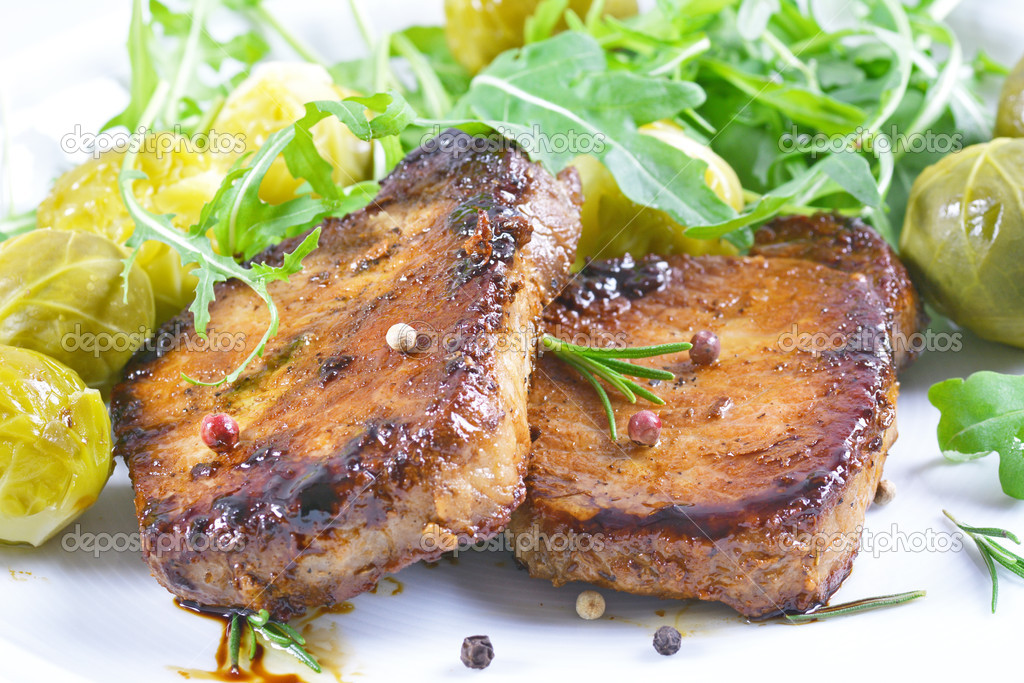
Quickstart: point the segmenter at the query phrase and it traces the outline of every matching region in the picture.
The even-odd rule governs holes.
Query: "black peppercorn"
[[[494,657],[494,650],[491,642],[488,636],[484,635],[474,635],[464,639],[461,650],[461,660],[466,667],[474,669],[483,669],[489,666]]]
[[[669,626],[662,626],[656,632],[653,639],[653,646],[658,653],[665,656],[672,655],[678,652],[681,646],[681,633],[676,629]]]

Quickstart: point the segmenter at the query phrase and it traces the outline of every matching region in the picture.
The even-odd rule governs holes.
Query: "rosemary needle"
[[[631,403],[635,403],[638,397],[657,405],[665,405],[664,401],[652,392],[627,378],[632,377],[660,380],[672,380],[676,377],[669,371],[635,365],[623,359],[647,358],[689,350],[693,346],[687,341],[640,347],[622,348],[596,348],[572,344],[546,334],[541,338],[542,346],[579,373],[591,384],[600,399],[608,420],[610,436],[613,441],[618,440],[613,408],[606,391],[597,378],[604,380],[609,386],[618,391]]]
[[[1024,578],[1024,558],[1010,551],[992,540],[994,538],[1003,538],[1019,545],[1021,542],[1016,535],[1007,530],[994,527],[976,527],[959,522],[949,511],[943,510],[944,514],[961,530],[965,532],[975,543],[984,561],[992,582],[991,610],[995,614],[998,602],[999,590],[997,564],[1002,566],[1013,573]]]
[[[243,629],[248,630],[249,642],[249,657],[250,661],[256,656],[256,634],[264,639],[268,644],[288,652],[317,673],[321,673],[321,668],[316,659],[305,650],[305,638],[296,630],[286,623],[272,620],[265,608],[255,612],[244,610],[232,610],[228,625],[228,649],[230,665],[233,672],[239,671],[239,654]]]
[[[871,610],[903,604],[925,596],[926,592],[922,590],[917,590],[901,593],[859,600],[834,606],[821,608],[812,612],[800,614],[784,615],[785,620],[791,623],[805,623],[835,617],[844,616]]]

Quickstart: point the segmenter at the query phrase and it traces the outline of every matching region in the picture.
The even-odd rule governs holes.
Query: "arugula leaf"
[[[942,412],[937,431],[939,445],[945,457],[957,462],[979,458],[996,451],[1000,458],[999,475],[1003,492],[1012,497],[1024,500],[1024,377],[981,371],[973,374],[966,379],[954,378],[933,385],[928,392],[929,401]]]
[[[541,0],[532,15],[526,18],[523,31],[524,44],[528,44],[542,41],[552,36],[558,23],[562,18],[569,6],[569,0]]]
[[[705,163],[690,159],[678,149],[637,131],[640,125],[678,113],[703,101],[703,93],[695,84],[647,77],[637,74],[607,70],[603,50],[593,38],[579,33],[567,32],[516,51],[504,53],[472,80],[469,90],[456,106],[455,113],[480,120],[500,131],[512,131],[528,153],[554,171],[562,170],[580,152],[570,144],[554,144],[576,139],[591,144],[590,152],[606,164],[626,196],[642,204],[665,210],[684,225],[700,225],[728,220],[736,213],[713,193],[704,181]]]
[[[866,121],[867,115],[863,110],[825,95],[813,92],[798,84],[781,84],[769,77],[748,74],[726,63],[711,59],[703,61],[703,65],[747,95],[756,99],[759,103],[776,109],[796,123],[809,126],[829,135],[841,135],[851,133]]]
[[[151,239],[163,242],[177,251],[184,263],[196,263],[197,291],[190,308],[198,335],[205,335],[209,320],[209,306],[215,297],[215,284],[234,278],[249,286],[267,305],[271,320],[262,339],[238,368],[216,382],[202,382],[186,377],[187,382],[213,385],[234,382],[277,332],[280,317],[268,289],[269,282],[284,280],[302,269],[301,260],[317,247],[320,228],[314,228],[292,252],[285,254],[280,267],[254,262],[247,267],[236,262],[233,255],[248,259],[266,247],[306,231],[328,215],[343,215],[368,203],[377,189],[374,183],[359,184],[340,190],[331,182],[332,167],[321,157],[312,143],[310,127],[332,114],[353,128],[353,133],[364,139],[395,138],[413,117],[410,108],[398,94],[381,93],[368,97],[351,98],[338,102],[315,102],[307,104],[305,116],[297,122],[272,134],[244,168],[238,166],[229,172],[215,196],[201,211],[199,222],[186,233],[176,230],[168,216],[155,215],[141,206],[131,190],[133,181],[146,176],[133,168],[138,152],[130,150],[126,153],[118,183],[123,201],[136,226],[126,245],[136,249],[124,265],[126,276],[142,243]],[[308,194],[276,206],[262,201],[258,195],[260,184],[276,158],[283,154],[291,172],[307,181],[306,186],[320,196]],[[145,127],[165,104],[169,85],[160,82],[140,121]],[[368,121],[365,113],[368,109],[380,114]],[[207,236],[211,232],[219,250],[219,254]]]
[[[212,14],[223,2],[235,6],[239,0],[191,0],[186,11],[175,11],[158,0],[148,0],[150,20],[146,21],[141,0],[134,0],[128,42],[128,48],[131,65],[130,99],[126,108],[103,125],[102,131],[121,125],[134,132],[140,124],[142,114],[160,81],[165,81],[171,85],[164,107],[148,124],[155,130],[170,130],[177,126],[184,132],[200,131],[218,107],[218,103],[228,92],[224,84],[208,84],[198,77],[200,65],[204,65],[227,81],[225,65],[230,61],[233,66],[241,66],[242,76],[269,52],[269,44],[254,30],[247,30],[222,40],[214,39],[207,25]]]
[[[150,52],[150,45],[154,40],[151,29],[144,19],[141,0],[133,0],[132,12],[127,44],[131,68],[130,95],[129,103],[124,110],[109,120],[101,127],[100,132],[122,125],[131,131],[135,131],[143,112],[152,96],[159,79]]]
[[[329,116],[335,116],[363,141],[394,137],[411,121],[412,111],[398,94],[381,93],[370,97],[354,97],[339,101],[320,101],[307,103],[303,119],[270,135],[245,168],[237,168],[228,174],[213,199],[203,208],[197,228],[200,233],[212,232],[220,253],[235,255],[244,260],[282,240],[303,233],[328,216],[341,216],[367,205],[377,190],[376,182],[358,183],[342,190],[333,183],[331,164],[322,158],[314,144],[310,128]],[[279,155],[283,156],[291,174],[306,181],[311,193],[277,205],[264,202],[259,196],[260,182]],[[367,120],[367,110],[380,113],[371,120]]]

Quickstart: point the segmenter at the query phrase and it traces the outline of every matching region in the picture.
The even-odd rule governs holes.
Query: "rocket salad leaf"
[[[930,402],[942,412],[937,431],[939,444],[945,457],[954,462],[961,462],[986,456],[995,451],[1000,457],[999,476],[1003,491],[1013,498],[1024,499],[1024,377],[981,371],[973,374],[966,379],[954,378],[933,385],[928,394]]]

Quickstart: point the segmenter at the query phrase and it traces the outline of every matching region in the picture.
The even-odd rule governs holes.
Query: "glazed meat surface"
[[[689,340],[696,330],[713,330],[721,339],[721,356],[712,366],[694,367],[685,353],[635,362],[673,371],[677,379],[649,387],[668,404],[660,408],[613,397],[619,434],[625,435],[631,413],[652,407],[662,419],[661,442],[653,448],[609,439],[606,419],[595,393],[574,371],[549,354],[539,360],[529,401],[534,441],[530,457],[527,500],[512,516],[518,556],[533,575],[559,583],[580,580],[623,591],[667,597],[721,601],[750,617],[805,610],[827,601],[850,571],[866,509],[873,497],[888,448],[895,438],[896,375],[890,335],[894,319],[912,327],[919,304],[902,267],[882,240],[863,225],[820,216],[812,221],[780,221],[758,236],[759,251],[766,254],[788,242],[791,252],[785,256],[651,258],[593,263],[544,315],[548,333],[579,343],[642,345]],[[858,244],[856,260],[847,251],[850,244]]]
[[[383,573],[439,556],[451,538],[485,539],[502,530],[524,495],[523,478],[528,447],[527,390],[534,357],[523,340],[573,261],[579,230],[579,185],[573,171],[554,178],[515,150],[476,150],[465,134],[449,131],[405,159],[384,181],[378,197],[366,210],[324,224],[319,248],[306,258],[302,272],[269,288],[281,312],[281,328],[264,353],[232,386],[189,386],[180,375],[213,382],[236,367],[263,333],[269,319],[262,303],[235,280],[219,285],[211,308],[210,345],[201,344],[186,313],[164,326],[157,349],[134,357],[112,398],[118,452],[129,465],[146,558],[156,579],[179,597],[210,605],[265,608],[281,619],[315,606],[335,603],[374,586]],[[219,411],[231,415],[241,427],[240,443],[230,451],[214,452],[199,437],[202,417]],[[386,342],[387,329],[399,321],[413,324],[430,348],[412,355],[393,350]],[[273,263],[296,244],[294,239],[254,259]]]

